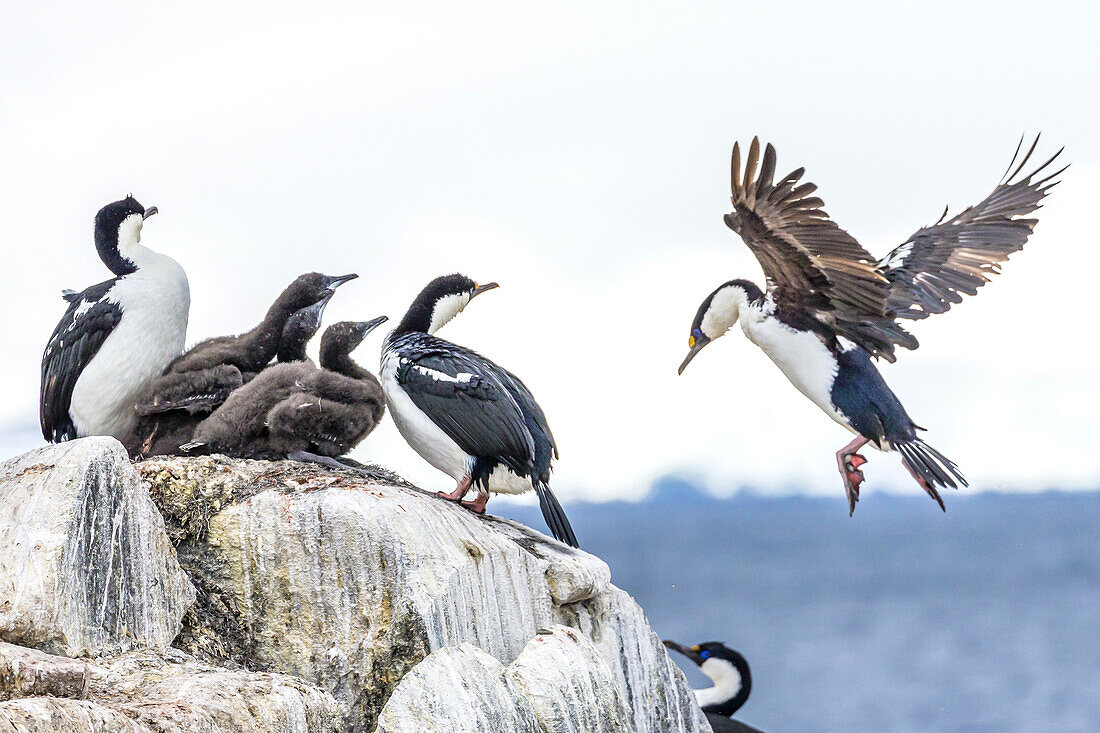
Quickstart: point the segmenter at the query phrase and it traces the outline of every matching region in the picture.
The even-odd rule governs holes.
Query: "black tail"
[[[574,548],[579,548],[579,544],[562,507],[547,484],[537,480],[532,482],[538,496],[544,520],[556,539]]]
[[[942,510],[946,511],[944,503],[936,487],[949,487],[957,489],[960,484],[964,487],[969,486],[967,481],[955,463],[919,438],[912,440],[893,444],[894,449],[901,454],[903,464],[911,474],[931,497],[938,503]]]

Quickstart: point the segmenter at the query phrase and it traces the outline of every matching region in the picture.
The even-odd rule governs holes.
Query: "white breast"
[[[833,407],[830,398],[832,387],[838,371],[838,363],[828,348],[814,332],[794,330],[774,317],[756,308],[749,308],[741,317],[742,328],[747,338],[761,348],[786,376],[795,387],[838,423],[851,430],[848,420]]]
[[[469,473],[471,459],[455,442],[422,411],[415,404],[397,382],[396,373],[401,358],[394,351],[384,355],[380,372],[380,380],[390,413],[401,435],[418,454],[434,467],[450,476],[457,482]]]
[[[120,322],[107,338],[96,355],[82,372],[74,387],[69,411],[79,435],[110,435],[123,440],[137,422],[134,406],[139,392],[153,379],[160,375],[171,360],[182,352],[185,345],[190,299],[187,278],[181,267],[169,257],[158,255],[156,259],[118,281],[108,294],[108,300],[119,305],[123,312]]]

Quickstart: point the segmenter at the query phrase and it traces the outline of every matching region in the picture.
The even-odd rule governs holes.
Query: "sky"
[[[41,350],[64,309],[60,289],[86,287],[109,277],[93,247],[92,220],[98,208],[129,193],[161,212],[144,227],[143,244],[177,259],[188,273],[193,297],[188,341],[250,329],[285,285],[301,272],[359,273],[360,279],[341,288],[326,312],[326,321],[400,316],[423,284],[454,270],[502,286],[474,303],[439,335],[476,349],[522,376],[544,408],[562,451],[552,485],[565,500],[632,498],[666,474],[684,475],[714,492],[842,494],[833,454],[851,437],[791,387],[763,353],[736,332],[714,344],[677,377],[694,311],[711,289],[734,276],[764,281],[752,255],[721,220],[729,208],[729,148],[756,135],[776,145],[781,172],[805,165],[831,216],[875,254],[884,254],[942,213],[979,202],[998,181],[1022,133],[1043,132],[1039,154],[1064,146],[1071,166],[1041,212],[1036,234],[996,281],[948,313],[914,325],[923,346],[881,369],[931,443],[960,464],[976,491],[1100,488],[1100,352],[1092,306],[1098,242],[1092,220],[1100,155],[1100,56],[1094,36],[1100,10],[1078,3],[859,4],[653,3],[254,5],[196,3],[165,7],[147,3],[21,4],[6,7],[0,37],[0,226],[5,398],[0,405],[0,456],[42,444],[36,421]],[[450,480],[418,459],[388,420],[351,455],[385,464],[428,488],[450,489]],[[893,455],[873,453],[864,490],[918,491]],[[381,329],[355,353],[361,364],[377,367]]]

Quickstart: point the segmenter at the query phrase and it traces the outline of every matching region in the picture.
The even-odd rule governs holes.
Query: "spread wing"
[[[121,308],[104,298],[118,278],[95,285],[69,298],[69,306],[54,331],[45,349],[42,362],[40,396],[40,421],[44,438],[51,443],[77,438],[76,429],[69,414],[72,393],[79,376],[121,319]]]
[[[403,360],[396,373],[397,381],[416,405],[422,411],[468,454],[496,458],[518,475],[531,476],[534,466],[535,446],[522,410],[505,385],[494,375],[495,365],[474,352],[452,344],[446,352],[432,351]]]
[[[779,305],[792,304],[807,309],[823,322],[872,353],[892,359],[892,349],[897,340],[887,315],[888,280],[879,272],[875,258],[849,234],[827,217],[821,199],[809,196],[817,187],[811,183],[799,183],[805,169],[795,170],[779,181],[774,181],[776,154],[772,145],[768,144],[760,161],[758,138],[753,138],[742,175],[739,144],[734,146],[731,169],[733,212],[725,216],[726,225],[738,233],[759,261],[768,281],[769,291]]]
[[[1040,202],[1058,181],[1054,180],[1066,167],[1037,180],[1038,176],[1059,157],[1061,150],[1026,176],[1015,180],[1032,155],[1039,140],[1038,135],[1031,147],[1013,171],[1022,147],[1022,139],[1001,183],[981,202],[964,210],[950,219],[919,230],[882,260],[878,266],[891,284],[887,304],[888,310],[897,318],[917,320],[949,310],[953,304],[961,302],[963,294],[972,295],[988,281],[988,276],[999,272],[1001,263],[1024,246],[1038,219],[1026,217],[1041,207]]]

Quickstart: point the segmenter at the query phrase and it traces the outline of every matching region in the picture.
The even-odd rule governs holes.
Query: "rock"
[[[545,690],[543,702],[524,707],[512,699],[494,714],[502,720],[556,719],[580,731],[594,678],[615,688],[597,699],[604,709],[625,710],[624,730],[660,733],[709,729],[684,680],[632,599],[612,585],[606,563],[510,521],[477,515],[414,488],[387,484],[382,473],[359,474],[287,462],[241,461],[215,456],[200,458],[157,458],[137,464],[165,518],[182,563],[199,589],[199,601],[186,619],[176,646],[199,656],[295,675],[332,693],[342,706],[347,730],[371,730],[388,698],[408,671],[434,651],[476,657],[480,676],[489,679],[519,658],[539,630],[561,623],[578,635],[572,650],[559,638],[553,653],[591,661],[598,657],[605,666],[578,677],[579,661],[563,676],[550,669],[541,681],[534,665],[517,665],[505,684]],[[422,683],[446,695],[433,677]],[[443,671],[455,661],[437,657]]]
[[[0,703],[0,733],[152,733],[151,729],[132,720],[123,713],[90,701],[45,697],[31,697]]]
[[[446,731],[456,733],[487,731],[513,731],[520,733],[632,733],[631,717],[609,664],[588,639],[572,628],[556,625],[537,634],[508,668],[469,643],[433,652],[404,677],[391,696],[379,718],[377,733],[418,733],[422,731]]]
[[[0,701],[41,695],[55,697],[82,698],[86,696],[89,679],[89,666],[85,662],[48,654],[21,646],[0,642]]]
[[[0,464],[0,639],[66,656],[114,654],[140,648],[166,649],[180,630],[182,615],[195,600],[195,590],[179,565],[160,516],[121,445],[112,438],[96,437],[41,448]]]
[[[201,662],[175,650],[161,654],[135,652],[112,659],[94,667],[89,696],[98,703],[120,712],[153,731],[208,731],[222,733],[335,733],[342,729],[342,709],[331,695],[292,677],[286,675],[225,669]]]

